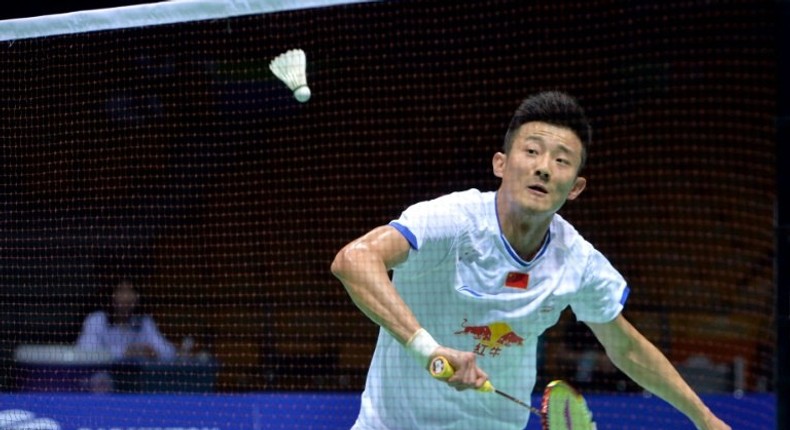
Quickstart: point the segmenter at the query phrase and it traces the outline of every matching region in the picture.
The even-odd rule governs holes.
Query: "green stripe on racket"
[[[478,390],[482,392],[493,392],[527,409],[534,414],[540,416],[543,430],[596,430],[596,426],[592,419],[592,415],[583,396],[568,383],[560,380],[553,381],[546,386],[543,395],[540,409],[536,408],[521,400],[495,388],[488,379]],[[449,379],[454,373],[453,367],[445,357],[439,356],[432,360],[430,370],[433,377],[442,380]]]

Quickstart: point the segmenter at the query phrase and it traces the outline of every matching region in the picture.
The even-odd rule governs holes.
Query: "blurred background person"
[[[77,346],[82,349],[90,351],[107,351],[114,360],[171,360],[175,358],[177,353],[176,349],[159,331],[152,317],[139,311],[139,294],[133,283],[127,280],[122,280],[114,287],[111,298],[111,304],[108,309],[98,310],[89,314],[83,323],[82,329],[77,341]]]

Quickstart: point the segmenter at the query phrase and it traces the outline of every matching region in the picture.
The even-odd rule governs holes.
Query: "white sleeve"
[[[449,257],[457,238],[464,228],[464,221],[448,197],[444,196],[436,199],[415,204],[406,209],[397,220],[390,222],[390,226],[396,228],[407,240],[412,247],[407,260],[398,267],[418,272],[434,266]]]
[[[572,297],[570,303],[572,309],[578,320],[593,323],[605,323],[611,321],[621,313],[630,291],[624,278],[599,251],[593,249],[588,258],[582,278],[580,288]]]

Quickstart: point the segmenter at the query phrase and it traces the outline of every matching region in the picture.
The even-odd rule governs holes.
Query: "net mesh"
[[[651,4],[593,1],[571,3],[504,1],[371,3],[18,40],[0,46],[0,125],[2,144],[0,247],[0,373],[5,391],[95,390],[79,372],[64,389],[46,367],[19,360],[22,347],[74,345],[90,312],[109,304],[112,289],[121,279],[130,279],[139,292],[140,306],[186,364],[139,369],[120,366],[110,370],[113,391],[125,393],[174,392],[227,393],[274,391],[361,391],[378,330],[352,305],[340,283],[328,271],[334,255],[348,241],[392,219],[411,203],[471,187],[492,191],[498,184],[489,166],[516,105],[537,90],[562,89],[581,99],[596,130],[585,175],[590,183],[583,196],[560,212],[626,276],[633,290],[624,314],[671,359],[699,392],[771,392],[773,377],[773,248],[775,69],[773,2],[742,0],[708,5],[685,0]],[[601,350],[569,313],[542,337],[540,377],[568,379],[589,393],[637,391],[633,383],[599,359]],[[268,60],[294,46],[306,50],[312,99],[303,105],[268,71]],[[743,403],[737,428],[753,428],[750,403]]]

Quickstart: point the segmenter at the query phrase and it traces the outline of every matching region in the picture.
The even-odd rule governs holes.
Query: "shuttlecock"
[[[311,91],[307,85],[306,72],[306,56],[303,50],[299,49],[292,49],[276,57],[270,62],[269,67],[273,74],[277,77],[293,91],[294,96],[298,101],[303,103],[309,100],[311,96]]]

